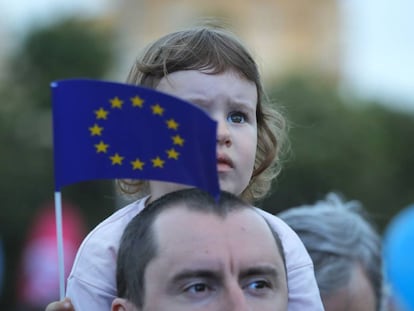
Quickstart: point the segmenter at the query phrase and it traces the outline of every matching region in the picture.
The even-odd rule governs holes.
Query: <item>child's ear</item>
[[[135,305],[124,298],[115,298],[112,303],[111,311],[138,311],[138,309]]]

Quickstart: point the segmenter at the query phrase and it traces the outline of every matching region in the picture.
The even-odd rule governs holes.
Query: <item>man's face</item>
[[[326,297],[322,297],[324,305],[326,311],[345,311],[349,310],[358,311],[376,311],[376,300],[373,288],[364,270],[359,264],[355,264],[348,284],[342,288]]]
[[[212,214],[202,213],[184,208],[172,208],[163,212],[154,223],[154,233],[158,251],[157,256],[149,263],[145,272],[144,281],[145,294],[143,311],[229,310],[251,310],[264,311],[287,310],[288,291],[284,263],[273,236],[265,221],[252,210],[247,209],[230,213],[224,219]]]

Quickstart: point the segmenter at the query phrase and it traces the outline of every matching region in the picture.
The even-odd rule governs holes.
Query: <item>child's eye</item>
[[[242,112],[231,112],[228,116],[228,121],[235,123],[242,123],[246,122],[247,118],[246,114]]]

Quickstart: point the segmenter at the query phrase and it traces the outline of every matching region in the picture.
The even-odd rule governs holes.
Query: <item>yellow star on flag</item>
[[[94,126],[93,127],[89,127],[90,133],[91,131],[91,136],[100,136],[102,135],[103,127],[98,126],[100,125],[94,124]]]
[[[166,161],[164,161],[159,157],[158,156],[154,159],[151,159],[152,163],[153,163],[153,167],[156,167],[163,168],[163,166],[165,162]]]
[[[132,161],[131,160],[132,167],[133,165],[133,170],[140,169],[138,170],[143,170],[143,167],[145,163],[141,161],[137,158],[136,160]]]
[[[101,108],[98,110],[93,111],[95,112],[97,120],[98,119],[105,119],[106,121],[107,117],[107,116],[109,112],[105,110],[102,108]]]
[[[179,125],[174,119],[170,119],[166,121],[167,125],[168,128],[170,129],[177,130]]]
[[[179,154],[181,153],[177,152],[174,148],[172,148],[166,151],[168,155],[168,158],[172,158],[176,160],[178,160]]]
[[[112,162],[112,165],[122,165],[122,160],[123,162],[124,157],[121,157],[118,153],[114,153],[116,154],[110,157],[110,158]]]
[[[112,108],[116,108],[121,109],[123,104],[123,101],[121,100],[117,97],[114,98],[110,100],[111,106]]]
[[[163,112],[164,112],[164,108],[163,108],[158,104],[152,106],[151,107],[153,114],[162,116]]]
[[[185,140],[179,135],[174,135],[176,136],[172,136],[173,143],[174,145],[178,145],[183,146]]]
[[[99,144],[96,144],[94,145],[96,148],[97,153],[102,153],[100,152],[106,153],[107,151],[107,147],[108,149],[109,145],[104,143],[103,141],[100,141]]]
[[[134,107],[138,107],[142,108],[143,106],[144,100],[138,96],[136,96],[131,98],[133,108]]]

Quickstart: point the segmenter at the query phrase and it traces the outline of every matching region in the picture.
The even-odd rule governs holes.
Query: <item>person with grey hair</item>
[[[291,208],[278,214],[301,238],[313,261],[317,281],[326,311],[350,310],[355,311],[377,311],[382,310],[383,296],[383,287],[381,239],[373,225],[367,217],[367,213],[359,202],[355,201],[344,202],[336,193],[329,193],[324,200],[319,201],[312,205],[307,205]]]

